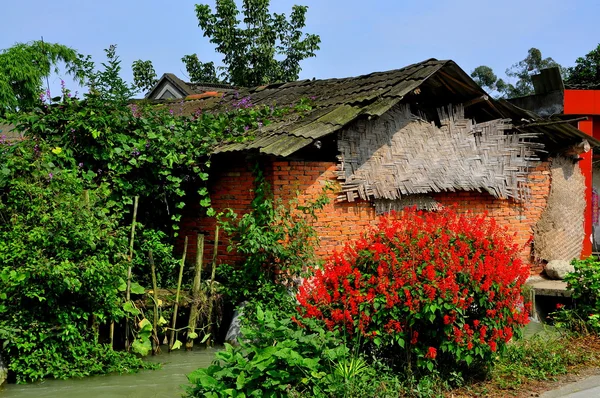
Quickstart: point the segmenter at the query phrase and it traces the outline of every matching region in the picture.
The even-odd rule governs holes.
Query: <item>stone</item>
[[[552,279],[560,280],[564,279],[567,273],[574,272],[574,267],[569,260],[553,260],[547,263],[545,268],[545,272],[548,277]]]
[[[238,345],[238,338],[241,337],[241,318],[243,315],[243,310],[247,303],[248,302],[244,302],[238,306],[234,313],[230,326],[228,330],[225,338],[225,342],[234,345]]]

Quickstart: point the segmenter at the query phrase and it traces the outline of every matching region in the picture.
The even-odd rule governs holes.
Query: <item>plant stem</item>
[[[210,286],[209,311],[208,309],[208,322],[211,326],[210,330],[211,336],[214,336],[214,330],[211,329],[213,324],[212,319],[212,315],[214,303],[214,281],[216,274],[217,259],[218,255],[219,231],[219,224],[217,223],[215,231],[214,247],[213,253],[212,266]],[[212,338],[207,339],[207,345],[211,345]]]
[[[134,242],[135,230],[137,214],[139,200],[139,196],[135,196],[134,201],[133,217],[131,226],[130,239],[130,244],[128,258],[128,262],[129,264],[127,276],[126,298],[126,302],[130,301],[131,280],[132,272],[132,262]],[[125,347],[126,351],[129,351],[129,319],[127,315],[126,319],[125,332]]]
[[[204,244],[204,234],[198,234],[197,237],[195,271],[195,275],[192,290],[192,301],[190,309],[189,324],[188,322],[189,328],[188,336],[191,333],[195,333],[196,323],[197,325],[198,308],[201,295],[201,274],[203,266]],[[186,350],[191,350],[193,347],[194,341],[188,337],[186,345]]]
[[[152,250],[149,250],[149,262],[151,266],[151,272],[152,282],[154,301],[153,328],[153,332],[154,336],[153,341],[153,350],[152,348],[153,356],[160,352],[160,343],[158,337],[157,327],[158,317],[158,301],[157,284],[156,271],[153,257]]]
[[[170,337],[169,347],[169,351],[171,351],[174,344],[175,338],[175,330],[177,318],[178,306],[180,294],[180,290],[182,281],[183,273],[184,266],[187,253],[188,237],[186,236],[184,240],[184,248],[180,266],[177,289],[176,293],[176,297],[174,305],[174,309],[172,323],[172,329]]]

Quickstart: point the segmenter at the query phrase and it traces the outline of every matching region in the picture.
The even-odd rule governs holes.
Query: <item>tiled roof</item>
[[[490,98],[455,62],[430,59],[396,70],[340,79],[306,80],[275,84],[231,92],[198,100],[188,100],[176,107],[183,107],[184,114],[192,114],[198,110],[216,112],[227,108],[246,97],[252,105],[282,106],[293,105],[305,98],[312,100],[313,108],[303,115],[295,114],[283,121],[271,124],[253,133],[254,139],[239,143],[227,144],[218,149],[217,153],[252,150],[271,155],[285,157],[342,128],[358,118],[367,118],[380,116],[401,101],[407,99],[434,107],[440,107],[453,103],[476,104],[477,112],[483,121],[501,118],[511,118],[516,127],[525,128],[528,123],[540,123],[542,119],[529,113],[530,121],[524,121],[520,113],[520,108],[501,104]],[[571,141],[580,140],[583,133],[572,126],[561,122],[556,138],[565,144]],[[555,123],[546,121],[543,125],[536,124],[537,130],[552,136]],[[592,146],[600,145],[600,141],[590,139]]]

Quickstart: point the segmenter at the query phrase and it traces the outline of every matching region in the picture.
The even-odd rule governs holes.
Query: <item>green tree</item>
[[[42,41],[35,41],[28,43],[18,43],[8,49],[0,50],[0,115],[10,111],[30,109],[39,103],[39,97],[43,90],[43,80],[53,72],[58,73],[58,65],[62,62],[66,63],[66,72],[74,76],[76,80],[82,82],[84,78],[81,62],[83,58],[76,50],[60,44],[52,43],[46,43]]]
[[[137,60],[133,62],[132,66],[134,82],[134,86],[143,92],[147,92],[151,90],[158,81],[156,73],[152,63],[150,60],[142,61],[144,60]]]
[[[210,6],[203,4],[196,5],[196,14],[201,28],[212,43],[216,45],[216,51],[223,54],[221,73],[222,80],[233,85],[251,87],[276,82],[297,80],[301,70],[300,62],[307,58],[314,57],[321,41],[319,36],[314,34],[305,34],[302,30],[305,26],[308,7],[295,5],[288,19],[285,14],[269,13],[270,0],[243,0],[241,12],[233,0],[217,0],[215,11],[211,10]],[[210,69],[210,65],[199,61],[193,65],[201,70]],[[244,19],[238,19],[241,13]]]
[[[117,45],[111,45],[105,50],[107,61],[102,63],[103,69],[94,72],[94,64],[88,58],[85,67],[85,75],[87,78],[90,92],[95,94],[103,101],[108,101],[116,103],[124,103],[133,97],[136,91],[135,86],[130,86],[124,81],[120,75],[121,69],[121,62],[116,52]]]
[[[196,53],[191,55],[185,55],[182,59],[191,82],[194,83],[221,83],[221,80],[218,78],[214,62],[210,62],[202,63],[198,57]]]
[[[513,98],[525,96],[533,94],[534,90],[531,75],[537,74],[543,69],[556,66],[562,69],[560,65],[550,57],[543,58],[540,50],[536,48],[530,48],[526,57],[522,60],[514,64],[505,71],[506,77],[517,80],[515,84],[508,83],[496,76],[490,67],[482,65],[474,69],[470,76],[480,85],[492,91],[499,93],[501,97]]]
[[[600,85],[600,43],[595,49],[591,51],[584,57],[577,58],[575,67],[568,68],[566,83],[572,85],[576,84],[593,85]]]

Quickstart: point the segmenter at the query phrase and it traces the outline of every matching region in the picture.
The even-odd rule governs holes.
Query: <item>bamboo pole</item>
[[[136,221],[139,201],[139,196],[135,196],[134,201],[133,217],[131,226],[129,254],[127,259],[129,264],[127,276],[126,298],[126,302],[130,301],[131,278],[132,274],[132,264],[134,241]],[[129,351],[129,318],[127,315],[126,319],[125,332],[125,347],[126,351]]]
[[[199,300],[201,296],[201,274],[203,266],[204,244],[204,234],[197,234],[195,270],[195,275],[192,290],[192,303],[190,309],[188,328],[188,335],[195,332],[197,321]],[[194,343],[194,339],[188,338],[186,344],[186,350],[192,350]]]
[[[183,255],[181,261],[177,288],[173,314],[171,332],[169,346],[169,351],[171,351],[174,344],[175,336],[175,331],[177,318],[178,306],[180,294],[180,290],[182,281],[183,273],[184,266],[187,253],[188,237],[186,236],[184,240],[184,246]]]
[[[213,252],[212,265],[210,287],[210,294],[209,303],[208,318],[209,332],[211,333],[211,337],[207,341],[207,345],[211,345],[212,341],[212,336],[214,336],[214,331],[212,325],[213,325],[212,318],[214,299],[214,280],[216,276],[216,269],[218,253],[219,233],[219,224],[217,223],[215,231],[214,248]]]
[[[110,343],[109,343],[111,351],[112,349],[113,351],[114,335],[114,328],[115,324],[114,321],[112,321],[109,328],[109,339]]]
[[[160,343],[158,339],[158,331],[157,327],[158,317],[158,303],[157,282],[155,265],[153,257],[152,250],[149,250],[148,257],[149,255],[149,262],[151,266],[151,272],[152,282],[154,301],[153,326],[153,331],[152,350],[153,356],[160,352]]]

